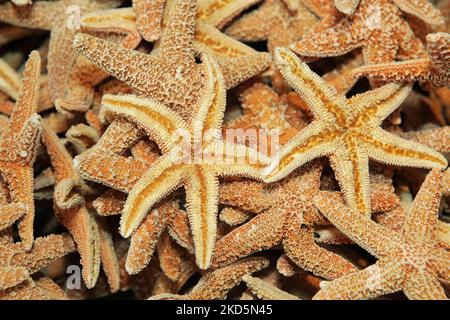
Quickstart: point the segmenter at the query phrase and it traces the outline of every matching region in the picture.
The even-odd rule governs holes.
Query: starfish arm
[[[257,278],[247,275],[243,275],[242,279],[250,289],[258,298],[266,300],[300,300],[299,298],[280,289],[270,284],[259,278]]]
[[[405,282],[403,290],[408,299],[413,300],[448,300],[448,299],[443,288],[439,282],[438,278],[434,274],[427,270],[412,270]]]
[[[218,58],[218,63],[223,73],[227,89],[231,89],[240,83],[252,77],[257,75],[267,69],[270,64],[271,58],[269,54],[264,52],[257,52],[245,55],[237,57],[228,58],[226,59]]]
[[[438,25],[444,23],[444,19],[441,12],[436,8],[427,0],[393,0],[394,3],[403,11],[407,13],[411,14],[432,25]]]
[[[380,225],[372,221],[366,216],[351,210],[340,200],[338,195],[330,192],[322,192],[313,199],[316,206],[326,218],[342,232],[347,236],[373,255],[379,258],[387,255],[397,249],[402,242],[402,238],[399,234]]]
[[[98,217],[96,217],[96,222],[98,226],[99,233],[100,247],[100,256],[102,268],[107,278],[108,284],[112,293],[117,292],[120,288],[120,269],[117,255],[115,249],[113,240],[111,234],[108,229],[105,221]]]
[[[205,148],[204,153],[207,157],[206,161],[212,161],[216,174],[222,177],[225,176],[241,176],[251,178],[258,180],[262,180],[262,169],[269,163],[269,159],[263,154],[252,148],[250,148],[244,145],[221,141],[217,141],[212,143]],[[212,154],[212,158],[207,158]]]
[[[333,1],[335,2],[336,9],[343,13],[347,15],[352,15],[355,11],[355,10],[359,3],[359,0],[337,0]]]
[[[392,165],[399,165],[411,167],[428,168],[443,168],[447,167],[447,160],[439,153],[427,147],[409,140],[403,139],[380,128],[375,128],[369,136],[362,134],[360,138],[365,145],[370,158],[380,162]]]
[[[165,56],[176,55],[194,59],[194,53],[192,45],[194,40],[197,8],[197,1],[185,0],[175,0],[171,7],[167,21],[162,33],[158,47],[161,49],[161,56]]]
[[[372,265],[361,271],[349,274],[328,283],[312,298],[315,300],[355,300],[375,298],[381,295],[392,293],[401,290],[403,280],[402,274],[398,272],[398,266],[395,262],[379,260],[376,264]]]
[[[202,269],[207,269],[210,265],[216,239],[217,229],[218,198],[219,186],[218,180],[212,169],[200,166],[196,166],[191,168],[185,185],[186,193],[187,211],[189,218],[194,243],[194,247],[197,265]]]
[[[136,274],[143,270],[147,265],[152,257],[157,243],[162,233],[165,229],[173,214],[174,208],[171,208],[174,204],[164,204],[150,211],[136,230],[132,235],[129,249],[125,265],[126,269],[129,274]]]
[[[442,194],[442,171],[438,169],[433,169],[427,176],[415,198],[412,208],[404,224],[402,232],[407,237],[423,243],[432,240],[436,240],[434,232],[438,218],[439,207]]]
[[[226,33],[230,36],[240,41],[262,41],[267,39],[270,33],[270,24],[266,22],[269,17],[273,16],[273,6],[263,4],[256,10],[245,15],[238,20],[232,24],[226,29]]]
[[[265,189],[264,183],[248,180],[242,181],[220,183],[219,202],[222,204],[238,207],[240,209],[254,213],[260,213],[270,208],[272,204],[271,202],[270,195]],[[235,191],[239,189],[239,193]]]
[[[411,60],[404,61],[362,66],[353,70],[352,72],[352,76],[357,77],[367,77],[388,82],[425,80],[429,79],[432,65],[430,59],[417,59]]]
[[[313,113],[315,118],[332,123],[343,124],[345,121],[345,113],[342,107],[346,105],[346,101],[344,95],[338,95],[335,89],[329,85],[319,76],[310,70],[307,64],[300,59],[290,50],[283,48],[277,48],[275,51],[275,61],[280,71],[290,86],[296,90],[306,102]]]
[[[19,218],[23,216],[26,211],[26,207],[22,204],[18,203],[8,203],[10,204],[5,204],[0,206],[0,230],[3,230],[9,227],[15,223]]]
[[[186,211],[179,209],[175,211],[175,214],[172,220],[169,224],[167,230],[172,239],[176,241],[178,245],[184,248],[191,253],[195,252],[194,251],[193,241],[189,224],[189,217]]]
[[[337,137],[339,132],[331,127],[327,127],[324,122],[314,121],[302,130],[286,144],[281,149],[278,154],[272,156],[271,162],[263,171],[265,182],[273,182],[281,179],[285,177],[294,170],[304,164],[316,158],[331,154],[336,150],[339,144]]]
[[[0,59],[0,91],[8,95],[15,100],[17,99],[21,84],[20,85],[20,80],[18,75],[14,69],[2,59]]]
[[[305,34],[301,40],[290,45],[289,48],[301,56],[314,57],[327,57],[343,55],[363,45],[365,40],[363,38],[364,31],[356,34],[352,31],[352,24],[344,18],[336,24],[330,27],[324,29],[314,30]]]
[[[205,21],[209,24],[215,26],[220,29],[224,26],[235,17],[243,11],[261,0],[233,0],[229,1],[211,0],[202,0],[198,2],[197,21]]]
[[[364,60],[365,64],[373,64],[390,62],[395,60],[399,47],[398,41],[395,40],[390,33],[380,31],[375,34],[370,36],[366,41],[366,43],[362,50]]]
[[[85,34],[78,34],[73,41],[73,48],[104,71],[130,86],[142,92],[149,92],[151,87],[155,85],[156,80],[152,75],[159,74],[158,66],[159,64],[157,59],[147,54],[142,53],[138,51],[124,48],[120,45]]]
[[[223,266],[254,253],[271,248],[280,243],[283,237],[284,229],[286,222],[286,214],[280,210],[269,210],[258,215],[243,225],[233,230],[223,237],[217,242],[214,255],[211,266],[215,268]]]
[[[21,267],[25,267],[30,273],[34,273],[46,266],[51,262],[57,259],[75,251],[75,244],[72,238],[69,234],[63,234],[59,235],[50,235],[45,237],[37,238],[34,243],[33,247],[30,251],[18,252],[12,258],[11,262],[13,266]]]
[[[175,141],[173,139],[177,132],[183,129],[184,133],[189,132],[188,126],[182,118],[176,113],[155,100],[142,98],[136,96],[130,95],[117,96],[113,95],[104,95],[102,101],[102,108],[100,114],[100,119],[104,122],[119,116],[127,119],[133,122],[138,127],[145,131],[151,139],[155,141],[163,152],[169,152],[176,147]]]
[[[26,64],[23,76],[23,82],[17,101],[10,118],[10,129],[13,134],[20,134],[24,124],[36,111],[39,98],[39,90],[40,82],[39,82],[41,66],[41,60],[38,51],[32,51]]]
[[[139,32],[145,40],[151,42],[156,40],[160,37],[162,24],[162,19],[165,0],[133,0],[132,2],[133,10],[136,16],[136,24]]]
[[[55,19],[54,15],[60,11],[60,3],[56,1],[54,2],[39,1],[28,6],[18,7],[10,3],[6,3],[0,6],[0,21],[23,27],[50,30]]]
[[[33,280],[30,277],[27,269],[23,267],[10,267],[6,266],[4,267],[0,267],[0,290],[5,290],[12,287],[16,286],[25,281],[30,282]]]
[[[96,211],[99,216],[103,216],[120,215],[123,209],[126,199],[126,194],[122,192],[112,189],[110,189],[95,199],[92,204]]]
[[[447,77],[448,82],[448,71],[450,67],[448,47],[450,46],[450,34],[443,32],[438,32],[436,33],[432,33],[427,35],[426,39],[427,43],[427,49],[429,53],[430,58],[434,65],[436,69],[444,73]]]
[[[444,153],[450,152],[450,126],[446,126],[438,128],[418,131],[402,132],[398,134],[401,138],[409,140],[422,144],[435,150],[439,152]]]
[[[20,132],[17,136],[17,141],[12,142],[16,151],[17,155],[22,163],[28,164],[32,164],[37,156],[42,130],[41,118],[38,114],[33,114],[24,123]]]
[[[114,154],[124,155],[128,148],[136,143],[145,136],[145,133],[143,132],[132,123],[123,119],[119,118],[114,120],[107,128],[101,138],[95,146],[95,148],[100,150],[104,152],[108,152]]]
[[[223,209],[222,209],[219,214],[219,219],[220,221],[225,223],[230,226],[237,226],[242,224],[246,222],[252,218],[253,216],[254,215],[246,211],[236,208],[231,207],[227,207]]]
[[[314,240],[314,230],[310,227],[302,226],[299,221],[295,221],[288,226],[288,230],[284,236],[283,245],[285,252],[289,258],[301,268],[311,272],[315,275],[328,279],[335,279],[347,274],[358,271],[358,269],[351,263],[339,255],[325,249],[316,244]]]
[[[198,283],[186,297],[193,300],[202,300],[223,299],[227,296],[228,291],[240,283],[243,276],[247,274],[251,274],[265,268],[269,265],[269,261],[267,259],[260,257],[252,257],[250,258],[243,259],[223,268],[212,271],[203,276]]]
[[[131,190],[125,204],[120,224],[120,232],[122,236],[129,237],[132,233],[140,224],[152,206],[181,185],[183,179],[186,173],[186,169],[184,165],[174,164],[168,156],[162,156],[149,167],[147,171]]]

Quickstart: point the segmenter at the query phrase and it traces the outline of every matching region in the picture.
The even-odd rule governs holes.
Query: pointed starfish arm
[[[425,270],[415,270],[414,268],[411,272],[405,282],[403,290],[406,296],[411,300],[448,300],[444,290],[438,279],[432,272]]]
[[[362,142],[367,150],[370,158],[380,162],[392,165],[399,165],[411,167],[428,168],[443,168],[447,167],[447,160],[439,153],[427,147],[412,141],[405,140],[380,128],[375,128],[372,132],[370,136],[361,133],[360,136]]]
[[[137,183],[130,192],[124,207],[123,213],[120,224],[120,234],[125,237],[130,237],[132,233],[140,224],[154,204],[158,202],[172,191],[178,188],[181,184],[186,172],[186,167],[182,164],[174,164],[168,156],[162,156],[149,167],[147,171]]]
[[[186,194],[187,210],[191,227],[194,243],[194,247],[197,265],[202,269],[207,269],[210,265],[216,238],[217,229],[218,193],[219,185],[218,180],[214,173],[211,169],[200,166],[190,168],[190,172],[185,184]]]
[[[123,209],[126,199],[126,195],[122,192],[112,189],[110,189],[95,199],[92,204],[96,211],[98,215],[103,216],[120,215]]]
[[[340,134],[337,128],[329,127],[325,126],[323,122],[314,121],[302,130],[287,143],[283,146],[279,152],[273,156],[269,165],[264,169],[263,173],[265,182],[273,182],[281,179],[285,177],[294,170],[300,166],[316,158],[323,156],[332,154],[339,147],[339,139],[337,139]]]
[[[429,242],[431,240],[436,240],[435,235],[435,231],[442,194],[442,171],[438,169],[433,169],[427,176],[416,196],[410,212],[404,224],[402,232],[406,237],[425,243]]]
[[[157,59],[146,54],[133,50],[124,48],[120,45],[85,34],[79,34],[74,38],[73,45],[74,49],[84,56],[94,64],[116,78],[122,81],[128,85],[142,92],[146,92],[148,88],[155,84],[156,80],[151,75],[160,72],[156,70],[158,64]]]
[[[343,13],[347,15],[352,15],[355,11],[355,10],[359,3],[359,0],[335,0],[335,5],[338,10]]]
[[[402,10],[407,13],[411,14],[432,25],[438,25],[444,23],[444,19],[441,12],[436,8],[427,0],[393,0],[394,3]]]
[[[149,213],[143,220],[140,225],[132,235],[129,249],[126,261],[126,269],[129,274],[136,274],[146,267],[153,255],[154,250],[162,232],[164,231],[171,217],[171,212],[168,211],[169,207],[168,204],[163,205],[152,210]]]
[[[132,2],[133,10],[136,16],[136,24],[139,32],[145,40],[150,42],[155,41],[160,37],[162,24],[162,20],[164,5],[167,2],[164,0],[133,0]]]
[[[45,2],[47,1],[37,1],[31,5],[20,7],[15,6],[11,3],[5,3],[0,6],[0,21],[23,27],[50,30],[55,19],[53,15],[58,13],[60,4],[60,1]]]
[[[372,221],[368,217],[350,209],[340,200],[338,195],[330,192],[321,192],[313,199],[316,206],[327,219],[347,236],[373,255],[379,258],[388,254],[397,249],[402,242],[402,238],[399,234],[380,225]]]
[[[240,209],[254,213],[259,213],[270,208],[272,204],[271,203],[270,195],[265,189],[263,183],[249,180],[242,181],[221,183],[219,195],[219,202],[222,204],[238,207]],[[239,189],[239,193],[235,191]]]
[[[7,203],[9,204],[1,205],[0,208],[0,230],[3,230],[9,227],[13,224],[21,217],[25,214],[26,210],[26,206],[20,203]]]
[[[188,126],[183,119],[171,110],[155,100],[141,98],[131,95],[119,96],[109,95],[105,95],[102,100],[102,108],[100,114],[100,118],[104,123],[119,116],[133,121],[139,127],[145,128],[146,133],[156,142],[163,152],[169,152],[175,148],[174,136],[179,130],[183,130],[188,133]]]
[[[113,240],[111,235],[104,220],[103,221],[100,217],[96,217],[96,222],[98,226],[99,233],[100,247],[100,257],[103,271],[106,275],[110,290],[113,293],[120,289],[120,269],[117,255],[115,249]]]
[[[238,15],[243,11],[261,0],[229,0],[225,1],[217,0],[202,0],[198,2],[197,21],[205,21],[209,24],[221,29],[225,25],[231,20]]]
[[[120,8],[118,9],[110,9],[92,12],[87,14],[83,15],[81,21],[81,26],[83,30],[90,31],[110,31],[117,32],[121,33],[125,31],[132,32],[136,32],[136,18],[132,8]]]
[[[422,130],[418,131],[414,131],[402,132],[398,134],[400,137],[409,140],[425,145],[439,152],[444,153],[450,152],[450,126],[445,126],[432,129]]]
[[[316,244],[314,238],[314,230],[310,227],[304,227],[297,221],[289,225],[283,241],[283,246],[286,254],[294,263],[303,269],[311,272],[315,275],[328,279],[335,279],[347,274],[358,271],[358,269],[351,263],[339,255],[323,248]]]
[[[0,267],[0,290],[4,290],[15,286],[25,281],[29,281],[31,282],[32,280],[29,275],[29,273],[27,269],[23,267],[10,267],[4,266],[6,267]]]
[[[383,261],[378,261],[376,264],[372,265],[361,271],[349,274],[328,283],[312,298],[315,300],[351,300],[368,299],[376,297],[380,295],[391,293],[401,290],[403,279],[402,275],[398,273],[397,268],[399,267],[393,261],[394,266]]]
[[[244,275],[242,279],[250,289],[258,298],[266,300],[300,300],[299,298],[284,291],[270,284],[259,278],[256,278],[249,275]]]
[[[19,134],[21,131],[24,124],[36,111],[39,98],[41,60],[38,51],[32,51],[26,64],[23,76],[23,83],[17,101],[10,118],[10,127],[13,134]]]
[[[4,60],[0,59],[0,90],[8,95],[15,100],[17,99],[19,90],[21,85],[19,77],[15,70],[8,65]]]
[[[42,131],[41,117],[37,114],[32,114],[24,123],[20,132],[17,136],[17,140],[13,142],[18,157],[20,157],[22,161],[28,164],[33,163],[38,152],[38,148]]]
[[[179,209],[175,211],[175,214],[172,220],[168,226],[168,232],[172,239],[174,239],[178,245],[184,248],[191,253],[194,253],[194,248],[193,241],[189,224],[189,218],[187,212]]]
[[[275,61],[283,76],[292,88],[296,90],[307,103],[314,115],[316,119],[320,119],[331,123],[335,122],[339,125],[344,125],[346,120],[345,111],[341,106],[346,106],[346,101],[344,95],[338,95],[335,89],[329,85],[319,76],[310,70],[307,64],[300,59],[291,51],[285,48],[277,48],[275,51]]]

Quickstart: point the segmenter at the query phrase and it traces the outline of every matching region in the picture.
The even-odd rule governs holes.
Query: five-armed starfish
[[[72,43],[74,36],[81,30],[77,25],[79,17],[78,15],[101,9],[117,7],[121,2],[121,0],[59,0],[57,1],[39,1],[27,6],[17,7],[10,3],[6,3],[0,6],[0,21],[23,27],[42,29],[51,31],[48,59],[48,66],[49,86],[53,101],[64,96],[67,87],[69,75],[77,54],[72,48]]]
[[[8,222],[2,228],[6,228],[19,218],[18,229],[24,248],[31,248],[34,238],[33,233],[34,209],[33,186],[33,165],[37,152],[41,131],[40,115],[35,114],[39,97],[40,58],[38,52],[33,51],[26,65],[23,75],[23,84],[9,121],[8,127],[0,133],[0,171],[2,175],[4,188],[9,194],[0,194],[1,219]]]
[[[266,160],[253,150],[244,146],[220,140],[225,101],[225,88],[220,70],[216,63],[205,55],[204,62],[207,67],[207,85],[202,93],[200,108],[189,124],[170,109],[154,100],[144,99],[132,96],[104,96],[101,116],[104,120],[124,117],[140,128],[157,143],[163,155],[148,168],[146,172],[129,193],[121,220],[120,232],[125,237],[129,237],[145,217],[152,206],[182,184],[186,191],[188,212],[193,236],[197,265],[203,269],[208,268],[215,242],[218,188],[218,176],[237,175],[261,179],[260,172]],[[186,142],[182,145],[176,143],[181,138]]]
[[[314,121],[301,131],[288,143],[281,148],[278,158],[274,158],[272,163],[265,171],[265,182],[271,182],[281,179],[300,166],[315,158],[323,156],[330,156],[330,160],[337,179],[347,202],[351,208],[364,214],[370,214],[369,193],[369,172],[368,168],[369,158],[383,163],[404,166],[430,168],[440,167],[444,169],[447,165],[447,161],[442,155],[423,145],[402,139],[381,129],[381,122],[400,105],[410,92],[410,87],[405,85],[389,84],[377,89],[346,99],[345,96],[339,95],[294,54],[287,49],[278,48],[275,53],[275,59],[281,72],[289,84],[299,93],[309,106],[314,115]]]
[[[316,197],[315,203],[321,212],[335,225],[350,238],[379,259],[375,264],[361,271],[347,275],[328,283],[315,295],[313,299],[368,299],[402,290],[409,299],[447,299],[445,292],[440,284],[440,280],[446,283],[450,282],[450,253],[439,245],[436,238],[435,230],[442,191],[442,171],[435,169],[429,173],[415,199],[401,232],[396,232],[385,228],[347,207],[333,195],[329,193],[322,193]]]
[[[450,33],[439,32],[437,33],[428,34],[426,38],[427,42],[427,49],[429,54],[429,58],[417,59],[388,63],[362,66],[352,71],[353,76],[358,77],[365,76],[379,80],[391,82],[410,81],[419,81],[429,83],[435,86],[448,86],[450,83],[450,52],[448,48],[450,47]]]

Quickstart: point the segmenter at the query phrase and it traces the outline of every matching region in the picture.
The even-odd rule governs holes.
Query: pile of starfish
[[[449,299],[450,288],[450,138],[450,1],[418,0],[0,0],[0,299],[243,299],[307,300],[312,299]]]

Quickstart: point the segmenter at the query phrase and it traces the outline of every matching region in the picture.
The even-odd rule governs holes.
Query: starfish
[[[119,0],[61,0],[57,1],[38,1],[29,6],[17,7],[10,3],[0,4],[0,21],[8,23],[17,26],[37,29],[50,30],[51,34],[48,56],[48,68],[49,86],[53,101],[64,96],[64,93],[67,88],[68,78],[77,55],[71,46],[74,37],[79,31],[79,27],[69,24],[67,17],[67,10],[71,8],[77,8],[78,12],[84,14],[96,10],[116,7],[122,2]]]
[[[126,202],[121,220],[121,234],[128,238],[145,217],[149,209],[157,202],[182,185],[186,188],[189,218],[193,235],[197,263],[203,270],[209,266],[216,235],[216,218],[217,210],[218,176],[239,175],[260,179],[260,171],[264,165],[265,157],[246,147],[223,141],[219,137],[217,131],[221,129],[225,102],[225,89],[222,76],[216,63],[205,55],[204,60],[208,67],[207,84],[199,111],[189,124],[168,108],[154,100],[137,98],[132,96],[104,96],[101,116],[104,120],[124,117],[146,132],[159,146],[163,155],[149,167],[130,192]],[[177,145],[170,139],[177,130],[183,130],[183,134],[188,135],[186,145]],[[204,133],[209,135],[207,139],[203,138]],[[190,149],[191,144],[194,148],[193,153]],[[244,160],[249,156],[249,161]]]
[[[281,243],[287,256],[296,264],[302,268],[327,279],[334,279],[350,272],[357,271],[356,267],[342,257],[323,248],[315,243],[314,234],[316,227],[331,225],[317,211],[312,202],[313,197],[319,192],[322,166],[319,162],[313,162],[294,172],[277,184],[266,186],[261,183],[248,181],[241,181],[228,183],[221,185],[219,201],[224,204],[234,206],[256,215],[253,219],[231,231],[217,242],[211,267],[221,266],[258,251],[274,247]],[[372,190],[372,208],[374,212],[389,211],[398,206],[398,201],[391,193],[378,190]]]
[[[255,294],[259,299],[270,300],[300,300],[299,298],[272,285],[259,278],[253,277],[249,275],[245,275],[241,278],[251,290],[253,294]]]
[[[415,59],[398,62],[386,63],[362,66],[352,71],[352,76],[357,77],[365,76],[389,82],[412,81],[419,81],[429,83],[434,86],[448,86],[450,83],[450,54],[448,49],[450,45],[450,33],[436,33],[428,34],[426,38],[427,42],[427,49],[429,54],[429,58]]]
[[[20,215],[18,227],[20,237],[24,248],[31,248],[34,239],[33,234],[34,207],[33,190],[33,164],[35,159],[40,138],[41,130],[40,118],[35,112],[39,96],[39,87],[40,59],[39,54],[34,50],[26,64],[23,76],[23,83],[9,121],[8,127],[4,129],[1,133],[0,171],[4,180],[3,183],[8,191],[9,195],[7,196],[10,200],[5,197],[0,198],[2,210],[5,210],[5,219],[9,214],[14,221]],[[10,219],[8,224],[13,223]],[[20,211],[14,214],[13,211]]]
[[[132,5],[136,18],[136,24],[140,34],[145,40],[151,42],[159,39],[161,32],[162,21],[164,6],[167,0],[133,0]]]
[[[334,172],[347,202],[351,209],[367,215],[370,214],[369,194],[369,173],[368,166],[369,158],[382,163],[413,167],[432,168],[439,167],[444,169],[447,165],[447,161],[442,155],[425,146],[399,138],[381,129],[381,122],[402,103],[412,89],[407,85],[389,84],[377,89],[360,94],[348,99],[343,96],[339,95],[294,54],[287,49],[278,48],[275,53],[275,59],[281,72],[290,85],[298,92],[307,103],[314,115],[314,121],[301,131],[288,143],[280,149],[280,154],[275,156],[271,165],[266,168],[264,181],[271,182],[278,180],[286,176],[295,169],[315,158],[323,156],[329,156]]]
[[[392,0],[393,3],[403,11],[409,14],[413,15],[430,24],[440,24],[443,22],[441,12],[436,8],[427,0]],[[357,7],[361,0],[334,0],[336,9],[343,13],[347,15],[353,15]]]
[[[77,173],[73,167],[73,161],[71,156],[65,148],[60,140],[52,130],[44,125],[44,128],[42,137],[53,166],[55,177],[54,210],[56,216],[61,223],[70,233],[73,237],[80,255],[81,261],[83,278],[87,288],[93,288],[97,281],[101,264],[111,285],[111,292],[118,291],[118,266],[116,254],[106,227],[102,223],[99,218],[95,218],[86,207],[86,201],[83,194],[87,192],[87,187]]]
[[[399,133],[399,136],[406,139],[414,141],[427,146],[437,151],[442,153],[446,153],[450,152],[450,125],[442,127],[431,129],[416,131],[403,132]]]
[[[199,93],[204,82],[204,64],[195,63],[196,52],[195,47],[196,14],[197,6],[196,1],[176,0],[173,4],[162,35],[156,49],[149,55],[131,50],[127,50],[111,43],[85,34],[79,34],[74,41],[74,48],[96,65],[115,77],[129,85],[143,95],[163,102],[176,111],[185,119],[189,118],[200,98]],[[228,89],[265,69],[268,65],[269,59],[266,53],[253,53],[253,54],[226,60],[218,59],[225,76]]]
[[[401,232],[395,232],[381,226],[347,207],[335,197],[328,193],[322,193],[315,198],[315,204],[331,222],[362,247],[378,258],[378,262],[363,270],[327,283],[312,299],[367,299],[402,290],[409,299],[447,299],[444,290],[439,282],[440,279],[447,284],[450,279],[450,253],[438,244],[435,233],[435,228],[438,218],[439,205],[442,192],[442,172],[434,168],[428,175],[416,197]]]
[[[45,237],[37,238],[34,242],[33,246],[30,250],[26,250],[21,244],[0,244],[0,299],[10,300],[63,299],[67,299],[65,293],[51,279],[46,277],[35,281],[30,276],[57,259],[75,251],[75,245],[69,234],[62,234],[60,235],[50,235]]]
[[[247,274],[251,274],[265,268],[269,265],[269,261],[265,258],[261,257],[252,257],[248,258],[242,259],[228,266],[215,270],[207,272],[199,281],[195,287],[187,294],[183,295],[171,294],[162,294],[150,297],[150,300],[202,300],[225,299],[228,291],[240,283],[243,277]]]
[[[390,62],[398,58],[424,58],[426,53],[420,40],[415,37],[407,22],[402,19],[400,10],[388,0],[379,0],[375,1],[361,0],[354,14],[350,16],[342,17],[336,12],[323,19],[320,25],[309,32],[299,41],[289,46],[293,51],[302,56],[325,57],[343,55],[357,48],[362,48],[365,64],[370,64]]]

